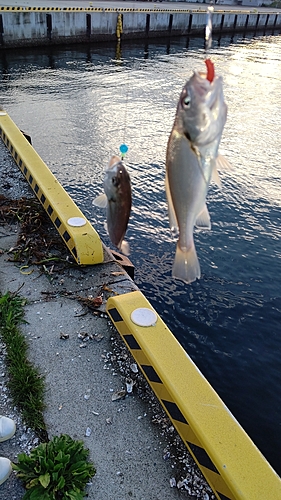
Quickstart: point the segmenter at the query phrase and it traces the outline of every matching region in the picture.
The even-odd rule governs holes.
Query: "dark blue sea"
[[[104,227],[105,212],[91,205],[94,197],[101,193],[104,170],[110,156],[117,153],[123,141],[130,147],[125,160],[133,186],[133,207],[127,234],[131,249],[131,260],[135,266],[135,281],[226,404],[277,472],[281,475],[281,241],[281,36],[277,34],[254,35],[214,38],[210,56],[215,64],[217,73],[223,75],[225,98],[228,104],[228,118],[223,135],[220,151],[232,165],[232,170],[221,172],[222,190],[212,184],[207,199],[213,230],[206,232],[195,232],[195,241],[203,278],[189,286],[170,277],[177,239],[169,231],[164,185],[166,144],[173,124],[177,102],[182,87],[194,69],[204,70],[204,42],[197,38],[182,38],[114,44],[8,51],[0,53],[1,89],[1,103],[19,127],[31,135],[34,147],[99,232],[106,245],[111,245]]]

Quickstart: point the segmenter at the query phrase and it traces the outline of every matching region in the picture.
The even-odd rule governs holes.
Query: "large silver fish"
[[[112,156],[106,170],[103,185],[105,193],[97,197],[93,202],[93,204],[99,207],[107,209],[107,229],[111,242],[120,250],[127,255],[129,254],[129,244],[123,240],[126,232],[131,209],[132,199],[131,190],[130,177],[123,163],[120,158],[116,156]]]
[[[214,75],[210,79],[208,67],[208,73],[195,72],[185,85],[183,89],[178,103],[174,125],[169,138],[166,157],[166,194],[168,203],[170,227],[179,229],[179,236],[172,273],[174,277],[182,280],[187,283],[191,283],[201,276],[200,267],[194,243],[193,232],[195,225],[203,229],[210,229],[210,219],[205,200],[212,176],[219,185],[217,165],[228,164],[218,153],[219,144],[227,115],[227,107],[225,103],[223,93],[222,78]]]

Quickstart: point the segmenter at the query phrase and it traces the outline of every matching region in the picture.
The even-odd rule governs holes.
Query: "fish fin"
[[[215,163],[212,170],[212,179],[211,179],[221,190],[222,186],[221,182],[217,168],[217,162],[215,162]]]
[[[210,217],[206,203],[205,202],[203,210],[200,212],[196,219],[196,223],[195,224],[197,228],[202,229],[211,229],[211,224]]]
[[[181,249],[178,242],[177,246],[175,258],[172,271],[172,276],[183,281],[188,284],[191,283],[201,276],[200,266],[196,252],[194,242],[189,249]]]
[[[224,156],[220,154],[218,154],[218,155],[212,169],[212,180],[221,190],[222,186],[221,181],[219,176],[218,169],[221,170],[232,170],[232,166]]]
[[[233,168],[229,161],[222,155],[220,154],[219,153],[216,159],[216,167],[220,170],[225,170],[229,171],[234,169]]]
[[[120,248],[119,248],[124,255],[129,256],[130,254],[130,247],[129,243],[124,240],[123,240],[120,246]]]
[[[98,196],[93,200],[92,204],[100,208],[106,208],[107,204],[107,197],[105,193],[102,194]]]
[[[171,231],[172,230],[177,230],[178,226],[178,224],[174,208],[171,196],[168,178],[166,174],[165,182],[166,194],[168,206],[169,223]]]

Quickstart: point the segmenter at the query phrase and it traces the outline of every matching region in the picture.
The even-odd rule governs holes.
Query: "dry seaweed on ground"
[[[59,266],[62,262],[66,263],[67,254],[65,245],[56,230],[52,225],[50,220],[38,200],[34,199],[24,198],[13,200],[0,195],[0,224],[19,224],[19,234],[17,243],[15,247],[8,251],[11,255],[10,260],[28,265],[35,264],[54,265]],[[60,255],[65,255],[65,259],[61,259]],[[50,272],[55,272],[53,268]]]
[[[97,308],[101,306],[103,303],[103,299],[102,295],[99,295],[95,297],[89,296],[88,297],[76,296],[76,299],[80,302],[85,306],[92,310]]]

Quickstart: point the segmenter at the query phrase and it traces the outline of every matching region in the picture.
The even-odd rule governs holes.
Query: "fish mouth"
[[[195,71],[195,74],[197,74],[203,79],[207,79],[207,72],[197,71]],[[210,83],[211,83],[208,79],[207,81]]]
[[[115,155],[113,155],[110,159],[106,169],[110,169],[114,167],[117,163],[121,162],[121,158]]]
[[[207,78],[207,72],[195,71],[194,74],[195,81],[194,82],[194,90],[199,96],[204,98],[206,104],[211,111],[214,106],[219,98],[222,90],[222,84],[221,86],[222,81],[221,77],[215,76],[214,80],[211,83]]]
[[[207,73],[200,72],[195,70],[194,75],[194,82],[193,84],[194,92],[201,97],[205,99],[206,95],[210,91],[212,83],[207,80]]]
[[[118,159],[118,157],[116,157],[117,159],[118,160],[113,163],[109,164],[108,168],[107,169],[108,171],[112,171],[118,169],[119,166],[120,168],[124,166],[124,164],[121,159]]]

